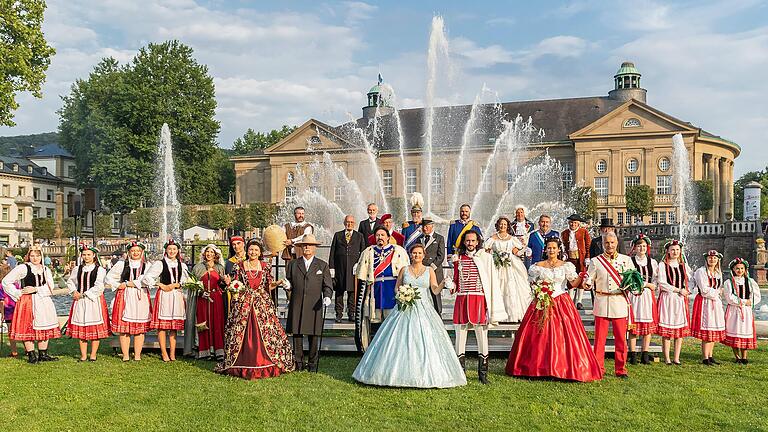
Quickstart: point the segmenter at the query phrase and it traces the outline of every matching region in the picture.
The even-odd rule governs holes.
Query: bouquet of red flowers
[[[554,292],[552,285],[552,281],[544,279],[546,280],[541,280],[531,283],[531,287],[533,292],[533,297],[536,309],[542,312],[537,320],[538,327],[541,329],[549,318],[550,316],[551,310],[554,305],[554,301],[552,296]]]

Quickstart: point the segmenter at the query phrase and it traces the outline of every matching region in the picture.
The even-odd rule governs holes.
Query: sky
[[[217,117],[221,124],[218,144],[227,148],[249,128],[265,132],[285,124],[298,126],[311,117],[335,125],[360,116],[367,92],[379,74],[396,90],[398,107],[417,107],[425,105],[427,82],[427,53],[433,16],[443,16],[447,34],[448,58],[437,61],[436,103],[471,104],[478,94],[489,102],[607,95],[613,86],[613,76],[622,61],[633,61],[642,74],[642,86],[648,90],[648,103],[658,109],[739,144],[743,150],[735,165],[736,175],[768,166],[768,153],[764,135],[768,120],[768,1],[747,0],[662,2],[641,0],[630,2],[602,1],[400,1],[374,2],[171,0],[48,0],[43,32],[57,51],[48,71],[42,100],[20,94],[15,128],[0,127],[0,136],[56,131],[62,95],[68,94],[74,80],[85,78],[101,58],[112,56],[124,64],[146,43],[177,39],[192,47],[197,61],[207,65],[216,85]]]

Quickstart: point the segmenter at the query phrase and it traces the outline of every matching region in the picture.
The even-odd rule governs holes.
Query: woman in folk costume
[[[140,361],[145,335],[150,330],[151,312],[150,292],[148,286],[141,284],[148,267],[145,258],[145,245],[135,240],[127,245],[127,259],[116,262],[107,273],[105,283],[111,290],[116,292],[112,307],[111,324],[111,331],[118,336],[123,361],[126,362],[130,360],[129,352],[132,335],[134,339],[134,361]]]
[[[633,241],[633,254],[630,258],[635,268],[642,276],[645,283],[645,288],[640,295],[628,295],[631,306],[633,326],[630,330],[629,345],[630,364],[637,364],[636,345],[637,337],[642,335],[641,364],[651,364],[651,359],[649,353],[649,349],[652,335],[657,331],[658,319],[658,308],[655,294],[658,282],[659,266],[656,260],[647,256],[651,246],[651,240],[645,234],[638,234]]]
[[[603,377],[602,369],[596,358],[578,311],[568,294],[569,289],[579,286],[587,276],[585,272],[577,273],[574,264],[560,260],[561,240],[557,237],[546,238],[545,249],[546,259],[532,265],[529,271],[529,282],[534,283],[548,282],[552,300],[552,307],[540,309],[535,298],[529,307],[516,333],[506,366],[507,375],[519,377],[543,377],[584,382],[599,380]]]
[[[176,347],[176,335],[178,330],[183,330],[186,316],[185,301],[181,286],[186,282],[188,275],[186,264],[181,261],[179,253],[179,246],[172,238],[164,246],[164,258],[154,262],[147,272],[142,283],[149,287],[157,285],[158,289],[155,298],[155,306],[152,312],[150,327],[158,330],[158,338],[163,362],[175,361]],[[167,343],[166,336],[170,338],[169,353],[166,349]]]
[[[736,258],[728,264],[731,271],[731,278],[725,281],[724,287],[727,303],[725,315],[726,327],[725,338],[722,343],[733,348],[736,363],[748,364],[747,353],[748,349],[757,349],[755,324],[753,307],[761,301],[760,289],[756,281],[749,277],[747,270],[749,265],[744,258]]]
[[[697,291],[694,301],[691,319],[691,335],[702,341],[702,364],[711,365],[719,364],[713,357],[714,343],[722,341],[725,337],[725,319],[722,300],[723,282],[721,267],[722,254],[713,249],[705,254],[706,264],[696,270],[693,276]]]
[[[4,290],[0,287],[0,316],[2,316],[2,321],[0,324],[5,323],[10,334],[14,311],[16,304],[12,298],[6,294]],[[10,350],[10,356],[14,358],[18,357],[17,344],[15,340],[9,338]],[[0,263],[0,280],[2,280],[11,270],[10,266],[6,263]],[[19,283],[15,282],[14,284],[17,289],[19,288]]]
[[[665,259],[659,266],[658,284],[660,289],[658,304],[659,312],[659,321],[656,333],[663,337],[662,348],[666,365],[680,365],[680,353],[682,346],[683,338],[690,335],[688,312],[688,298],[690,294],[689,288],[692,277],[692,272],[689,266],[683,261],[682,254],[683,244],[677,240],[672,240],[665,245]],[[670,360],[670,348],[672,340],[674,340],[674,361]]]
[[[241,291],[233,294],[231,308],[225,331],[225,341],[224,360],[216,365],[214,371],[220,373],[253,380],[261,378],[277,376],[294,370],[293,352],[285,332],[277,316],[270,292],[276,288],[279,282],[273,282],[270,264],[263,260],[263,247],[256,239],[250,239],[247,246],[247,260],[240,263],[237,268],[235,281],[242,285]]]
[[[224,350],[224,327],[225,323],[223,294],[230,281],[230,277],[225,274],[224,262],[220,248],[210,243],[202,249],[201,256],[201,261],[193,267],[192,273],[203,285],[203,291],[196,299],[196,312],[194,329],[197,333],[198,339],[198,349],[197,358],[207,358],[214,355],[218,361],[223,360]]]
[[[527,273],[524,262],[525,251],[526,247],[518,238],[510,233],[511,221],[506,217],[501,217],[495,222],[496,233],[487,240],[484,246],[486,250],[492,253],[494,257],[494,271],[498,273],[504,306],[510,322],[517,322],[521,321],[531,301],[531,291],[527,279]]]
[[[96,361],[100,339],[110,336],[109,323],[109,317],[106,301],[103,294],[106,271],[100,265],[98,259],[98,249],[84,245],[81,248],[81,264],[73,269],[67,281],[67,288],[73,299],[67,327],[67,334],[71,337],[79,340],[80,355],[79,362],[90,361]],[[92,349],[88,358],[88,344],[90,340]]]
[[[23,342],[29,363],[58,360],[58,358],[48,355],[48,340],[61,337],[55,306],[51,298],[53,291],[53,277],[51,271],[43,265],[43,255],[40,246],[32,245],[29,250],[23,263],[18,265],[3,278],[2,285],[6,294],[16,302],[9,339]],[[38,354],[35,354],[35,342],[37,342]],[[20,282],[21,290],[16,286],[15,282]]]

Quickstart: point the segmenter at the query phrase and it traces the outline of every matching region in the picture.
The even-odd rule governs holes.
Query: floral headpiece
[[[631,245],[636,246],[639,242],[643,241],[650,247],[652,246],[651,239],[646,235],[642,233],[636,235],[633,240]]]
[[[682,242],[676,239],[675,239],[668,242],[664,245],[664,249],[667,250],[672,246],[680,246],[681,250],[684,246]]]
[[[126,252],[129,252],[131,248],[136,247],[138,247],[142,249],[142,251],[146,250],[146,244],[145,246],[142,242],[135,240],[133,240],[127,244],[125,248]]]
[[[702,255],[706,256],[704,257],[708,257],[712,256],[716,257],[720,260],[724,259],[723,258],[723,255],[719,252],[718,251],[713,249],[714,250],[710,250]]]
[[[163,249],[165,250],[169,247],[167,246],[173,245],[179,247],[180,247],[178,243],[172,238],[169,238],[167,242],[164,244]]]
[[[89,245],[84,243],[80,245],[79,252],[81,253],[87,250],[89,250],[93,252],[97,257],[99,252],[98,249],[93,245]]]
[[[734,267],[739,264],[743,264],[745,266],[745,270],[749,269],[749,264],[747,260],[743,258],[739,257],[735,257],[729,264],[729,269],[733,270]]]

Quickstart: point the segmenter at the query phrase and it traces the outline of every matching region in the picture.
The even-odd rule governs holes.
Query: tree
[[[192,206],[182,206],[180,214],[180,227],[182,231],[187,229],[197,224],[197,210]]]
[[[37,98],[42,98],[41,86],[46,78],[45,74],[50,64],[51,58],[55,53],[55,49],[48,45],[42,31],[42,24],[46,6],[44,0],[1,0],[0,5],[0,62],[0,125],[13,126],[14,111],[19,107],[16,97],[16,93],[27,91]]]
[[[588,219],[594,219],[597,212],[597,199],[595,191],[591,187],[585,186],[575,187],[572,192],[570,198],[570,206],[579,214]]]
[[[753,181],[760,183],[763,187],[761,197],[761,219],[768,219],[768,166],[765,170],[748,172],[738,179],[734,185],[734,216],[736,220],[743,220],[744,216],[743,212],[744,208],[744,189],[745,185]]]
[[[232,225],[232,210],[224,205],[218,204],[213,206],[212,206],[209,212],[209,218],[208,222],[210,228],[222,230],[228,228]]]
[[[232,228],[237,231],[247,231],[252,228],[252,224],[249,209],[244,207],[239,207],[234,209],[233,215]]]
[[[714,193],[713,182],[710,180],[699,180],[692,183],[692,190],[696,205],[696,211],[698,215],[702,215],[710,211],[714,208]]]
[[[158,223],[158,215],[156,209],[144,208],[140,208],[128,215],[128,223],[127,223],[129,231],[139,236],[143,236],[145,237],[157,231]]]
[[[108,237],[112,235],[112,215],[106,214],[100,214],[96,216],[96,222],[95,224],[96,236],[100,238],[104,238]]]
[[[180,201],[184,203],[206,204],[227,201],[219,186],[220,170],[216,163],[219,151],[215,142],[220,126],[214,118],[216,105],[213,82],[206,67],[197,63],[190,48],[177,41],[169,41],[161,44],[150,44],[142,48],[129,64],[122,66],[113,58],[102,59],[86,80],[78,80],[72,87],[70,94],[63,98],[64,104],[59,112],[61,144],[76,156],[79,186],[98,185],[103,201],[113,211],[127,213],[143,202],[151,202],[160,127],[167,122],[172,134],[175,169]]]
[[[236,139],[233,144],[233,151],[234,155],[245,155],[260,149],[265,149],[275,144],[296,130],[297,126],[290,126],[284,125],[279,129],[274,129],[267,133],[257,132],[250,128],[245,132],[243,136]]]
[[[214,164],[218,173],[218,187],[225,202],[229,203],[229,197],[230,193],[234,193],[236,180],[234,170],[234,163],[228,159],[231,152],[225,149],[220,149],[214,157]]]
[[[62,221],[62,235],[68,238],[77,236],[81,236],[80,235],[82,231],[82,227],[81,223],[78,223],[77,228],[78,228],[76,233],[75,228],[75,222],[74,218],[64,218]]]
[[[251,227],[264,228],[276,222],[275,219],[279,209],[277,205],[272,203],[251,203],[248,207],[250,214]]]
[[[651,215],[653,211],[655,198],[655,191],[648,185],[637,185],[633,186],[626,186],[625,195],[625,201],[628,215],[639,216],[639,217]]]
[[[44,239],[48,240],[53,238],[55,235],[55,220],[52,218],[36,218],[32,220],[33,237],[37,239]]]

